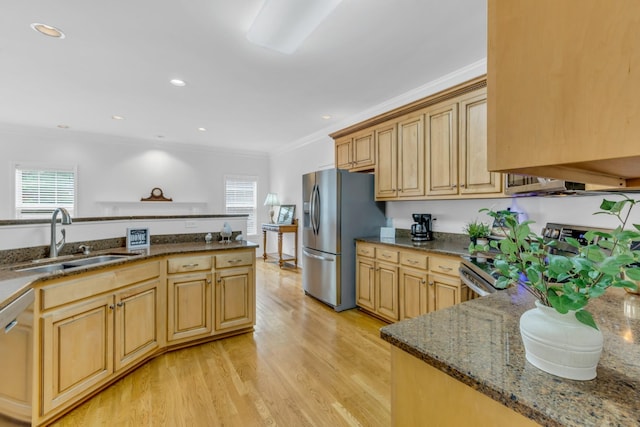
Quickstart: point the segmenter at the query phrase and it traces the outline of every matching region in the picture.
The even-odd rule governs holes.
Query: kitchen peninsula
[[[145,250],[129,252],[124,248],[113,248],[92,253],[89,257],[129,255],[106,263],[39,274],[18,271],[26,265],[5,265],[0,271],[0,304],[4,304],[29,289],[35,290],[35,302],[33,306],[33,330],[29,327],[18,333],[25,336],[24,355],[14,355],[11,360],[21,360],[22,365],[11,368],[33,373],[33,392],[25,392],[24,401],[0,399],[0,413],[30,420],[27,401],[33,401],[32,425],[47,424],[154,357],[166,351],[251,331],[255,323],[255,248],[259,245],[245,241],[234,241],[230,243],[207,243],[200,240],[191,242],[156,244]],[[15,390],[6,390],[16,384],[5,382],[0,387],[0,397],[16,395]],[[35,349],[33,359],[28,356],[31,346]],[[81,255],[72,258],[77,261],[84,259]]]
[[[590,302],[589,307],[604,335],[604,349],[598,368],[598,377],[591,381],[575,381],[563,379],[546,373],[526,362],[519,330],[519,315],[534,306],[534,298],[522,288],[514,288],[381,328],[381,337],[392,344],[391,364],[392,386],[391,403],[393,426],[427,425],[452,426],[464,425],[472,418],[475,425],[508,426],[532,426],[538,424],[549,426],[628,426],[640,424],[640,413],[637,406],[640,396],[640,296],[626,293],[620,289],[612,288],[603,296]]]

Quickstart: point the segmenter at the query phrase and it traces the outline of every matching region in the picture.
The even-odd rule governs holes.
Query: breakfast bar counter
[[[563,379],[541,371],[526,361],[519,329],[519,318],[524,311],[534,307],[534,297],[519,286],[412,319],[382,327],[381,337],[392,344],[392,415],[395,425],[417,425],[426,419],[434,425],[456,425],[456,417],[464,416],[467,420],[473,419],[476,409],[481,417],[492,405],[517,420],[505,425],[588,426],[640,426],[640,297],[612,287],[605,295],[591,301],[588,307],[604,335],[604,348],[595,379],[590,381],[578,381]],[[485,425],[478,417],[476,425]],[[426,378],[419,375],[424,368]],[[505,418],[503,413],[495,419]],[[434,397],[445,401],[436,402]]]

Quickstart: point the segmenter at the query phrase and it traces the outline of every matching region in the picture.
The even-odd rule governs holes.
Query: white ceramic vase
[[[591,380],[597,376],[596,370],[603,346],[603,337],[600,331],[584,324],[576,320],[574,312],[563,314],[557,312],[554,308],[545,306],[536,300],[536,308],[527,311],[520,317],[520,330],[525,348],[526,358],[531,364],[544,371],[560,377],[576,380]]]

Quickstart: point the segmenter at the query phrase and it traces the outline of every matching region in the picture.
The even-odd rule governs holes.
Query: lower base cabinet
[[[420,251],[362,242],[357,242],[356,271],[356,303],[361,309],[390,322],[416,317],[432,311],[442,309],[467,300],[471,297],[470,292],[466,286],[462,284],[458,275],[459,257],[431,253],[426,251]]]
[[[44,282],[36,288],[35,334],[38,338],[35,351],[41,363],[35,370],[39,380],[33,382],[39,389],[32,395],[37,396],[35,425],[47,424],[67,411],[80,401],[126,373],[131,368],[158,354],[164,347],[176,344],[182,346],[204,338],[215,339],[215,335],[225,336],[249,329],[255,324],[255,249],[211,251],[205,255],[168,257],[161,261],[142,261],[93,273],[86,273]],[[215,276],[215,287],[211,280]]]
[[[216,333],[222,333],[227,331],[246,327],[250,327],[254,324],[255,316],[255,300],[253,268],[242,268],[216,272],[215,299],[215,329]]]

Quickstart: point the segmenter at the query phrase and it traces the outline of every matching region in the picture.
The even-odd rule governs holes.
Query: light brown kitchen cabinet
[[[412,268],[401,267],[399,272],[400,310],[400,320],[417,317],[428,312],[428,295],[427,290],[428,272],[424,270],[420,270]]]
[[[224,333],[240,329],[252,327],[255,323],[255,277],[254,273],[255,259],[255,251],[235,251],[214,255],[215,277],[215,333]]]
[[[424,116],[420,113],[419,115],[401,119],[398,123],[398,181],[397,194],[399,198],[424,196],[424,172],[425,163],[424,152]]]
[[[167,282],[167,340],[170,344],[175,341],[209,336],[212,332],[213,301],[212,292],[212,271],[200,272],[179,275],[175,277],[168,277]]]
[[[347,137],[336,141],[335,145],[336,157],[336,167],[340,169],[347,169],[351,171],[360,171],[373,169],[375,165],[375,152],[374,135],[373,131],[367,130],[367,131],[359,133],[351,137]]]
[[[364,311],[389,322],[411,318],[465,301],[473,297],[472,293],[460,280],[458,270],[460,261],[459,257],[436,254],[427,251],[406,249],[398,246],[377,244],[358,241],[356,245],[356,304]]]
[[[462,284],[460,278],[458,269],[460,264],[459,257],[453,257],[438,255],[434,255],[430,257],[429,265],[428,300],[429,311],[437,310],[449,307],[467,300],[471,298],[471,292],[466,285]]]
[[[487,100],[486,87],[459,98],[458,108],[459,120],[459,141],[458,170],[459,182],[458,189],[460,195],[496,195],[501,193],[503,180],[502,174],[489,171],[487,165]]]
[[[115,294],[115,362],[114,370],[118,371],[134,364],[149,354],[159,348],[159,295],[160,283],[157,278],[137,285],[130,286],[120,291]]]
[[[425,113],[426,131],[426,143],[427,171],[426,176],[427,196],[452,195],[458,194],[458,105],[456,101],[438,104]]]
[[[612,2],[593,0],[539,0],[488,0],[488,170],[516,173],[613,186],[640,186],[640,103],[637,96],[640,91],[640,44],[631,41],[640,39],[640,10],[636,0],[623,0]]]
[[[486,127],[487,118],[486,111],[486,89],[480,89],[450,101],[438,104],[426,113],[427,168],[426,183],[427,188],[426,192],[427,196],[462,196],[499,195],[502,190],[502,174],[489,172],[487,166]]]
[[[358,242],[356,251],[358,255],[356,261],[356,304],[366,311],[385,320],[393,322],[399,320],[398,265],[398,250]]]
[[[371,311],[375,311],[375,265],[374,254],[372,254],[370,258],[359,254],[356,260],[356,304],[363,308]],[[374,252],[375,248],[371,246],[367,246]]]
[[[398,164],[397,157],[398,153],[397,140],[397,124],[394,122],[378,127],[375,131],[376,165],[374,181],[375,185],[375,197],[377,200],[390,199],[395,199],[398,194]]]
[[[68,282],[62,281],[41,288],[41,304],[45,312],[41,315],[42,329],[42,346],[40,350],[42,361],[42,397],[40,413],[44,415],[68,404],[85,395],[110,378],[114,373],[139,361],[156,351],[160,346],[158,317],[159,301],[159,262],[147,262],[118,271],[90,274]],[[89,295],[95,290],[101,295],[81,300],[82,294]]]
[[[413,114],[401,118],[395,123],[386,125],[376,130],[376,146],[378,163],[375,172],[376,200],[411,198],[424,195],[424,118],[422,114]]]
[[[66,306],[42,316],[42,361],[43,365],[41,413],[45,414],[72,400],[110,377],[114,370],[114,360],[113,356],[114,334],[113,308],[115,303],[113,295],[103,295],[86,301]]]

